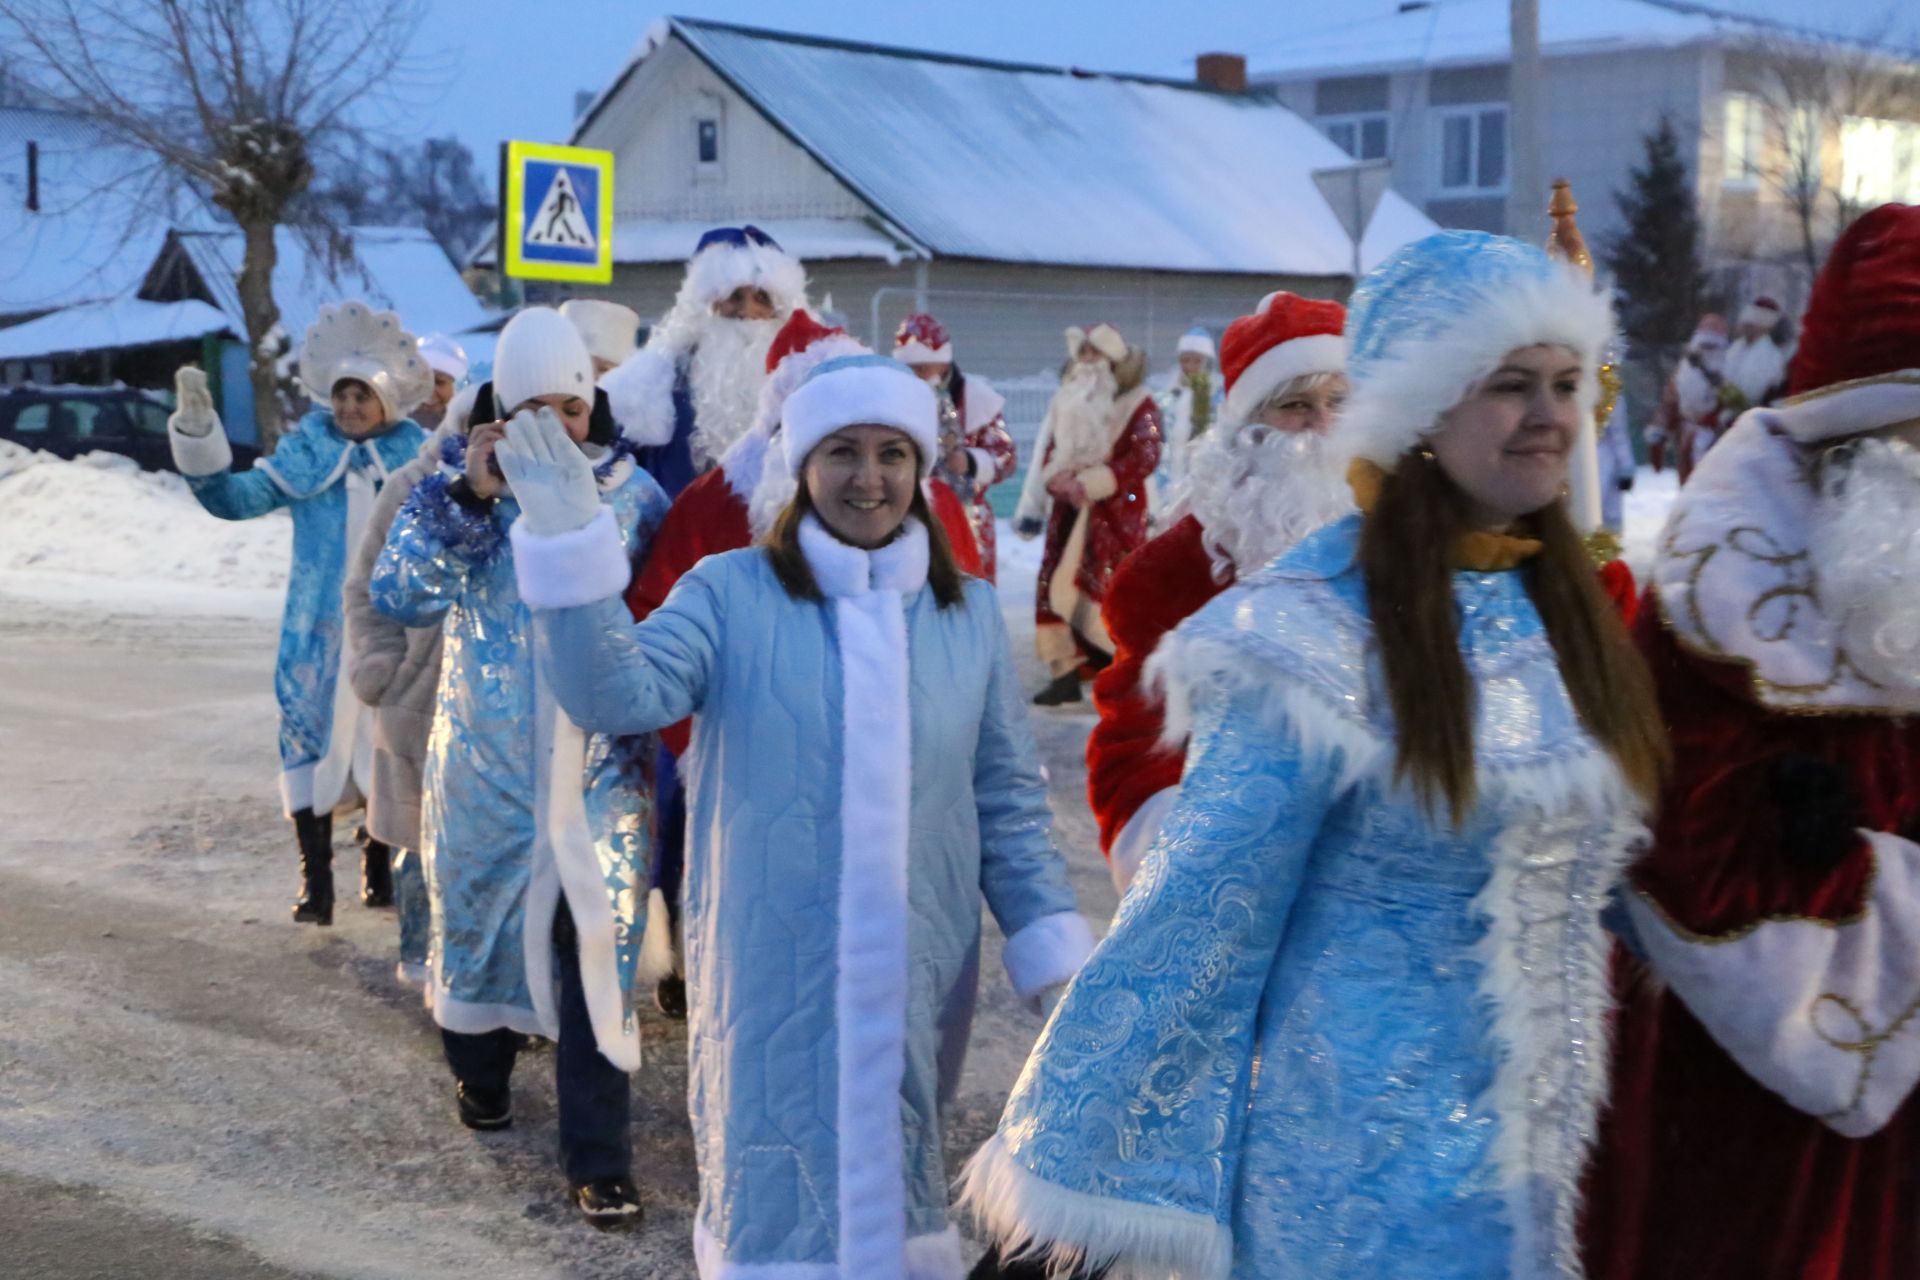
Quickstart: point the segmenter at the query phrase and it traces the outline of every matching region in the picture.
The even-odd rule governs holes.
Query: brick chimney
[[[1224,92],[1245,93],[1248,87],[1247,62],[1243,55],[1224,53],[1207,53],[1197,56],[1195,80],[1202,86]]]

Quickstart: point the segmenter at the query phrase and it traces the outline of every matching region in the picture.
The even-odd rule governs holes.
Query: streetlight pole
[[[1506,233],[1528,241],[1535,240],[1546,210],[1546,185],[1542,177],[1540,144],[1541,72],[1538,0],[1510,0],[1509,145],[1509,191]]]

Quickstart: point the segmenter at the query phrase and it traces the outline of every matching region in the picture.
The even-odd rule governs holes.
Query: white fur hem
[[[537,535],[527,529],[524,517],[515,520],[510,531],[520,596],[530,608],[566,608],[594,603],[624,593],[633,572],[627,548],[611,507],[603,504],[589,523],[579,529],[556,535]]]
[[[1109,1267],[1106,1280],[1164,1280],[1175,1274],[1182,1280],[1226,1280],[1232,1261],[1231,1229],[1206,1215],[1082,1193],[1053,1185],[1023,1167],[997,1133],[969,1160],[959,1179],[960,1205],[1001,1247],[1005,1258],[1048,1255],[1055,1264],[1071,1268],[1083,1263]]]
[[[672,920],[663,891],[656,887],[649,890],[644,934],[636,978],[636,988],[643,990],[678,970],[678,962],[674,945]]]
[[[865,1280],[837,1264],[792,1262],[740,1263],[728,1261],[703,1220],[696,1214],[693,1236],[696,1266],[701,1280]],[[958,1230],[951,1226],[941,1232],[907,1239],[905,1280],[964,1280],[967,1271]]]
[[[1802,445],[1815,444],[1841,436],[1857,434],[1920,418],[1920,368],[1836,384],[1799,395],[1772,408],[1754,410],[1769,426],[1783,432]]]
[[[283,770],[279,777],[279,786],[285,815],[289,820],[299,811],[312,808],[313,800],[315,763],[310,762]]]
[[[671,442],[677,425],[673,395],[678,373],[677,362],[673,355],[651,347],[635,353],[603,377],[598,387],[607,394],[610,409],[621,433],[627,440],[644,447],[658,447]]]
[[[1094,949],[1095,942],[1090,926],[1077,911],[1064,911],[1036,919],[1020,929],[1005,941],[1003,963],[1016,994],[1023,1000],[1033,999],[1049,988],[1071,980]]]
[[[425,989],[431,980],[428,968],[423,962],[407,961],[403,960],[396,963],[395,970],[396,980],[412,988]]]
[[[1278,389],[1292,379],[1312,373],[1337,372],[1345,368],[1348,348],[1345,337],[1338,334],[1319,334],[1296,338],[1271,347],[1250,363],[1236,378],[1224,401],[1224,421],[1237,424],[1249,421],[1252,413]]]
[[[1152,846],[1180,790],[1174,786],[1161,789],[1143,801],[1112,841],[1108,852],[1110,874],[1116,890],[1124,896],[1145,856]]]
[[[168,435],[173,459],[177,470],[184,476],[197,478],[218,474],[230,469],[233,457],[231,445],[221,426],[217,422],[207,435],[198,437],[170,428]]]
[[[473,1003],[459,1000],[447,994],[438,982],[431,982],[428,995],[434,1020],[441,1029],[462,1034],[481,1034],[501,1028],[557,1040],[558,1027],[545,1025],[533,1010],[516,1005]]]

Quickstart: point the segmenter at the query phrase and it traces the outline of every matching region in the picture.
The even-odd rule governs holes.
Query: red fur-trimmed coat
[[[1200,521],[1189,514],[1125,558],[1111,578],[1102,616],[1115,646],[1114,662],[1094,680],[1094,700],[1099,719],[1087,743],[1089,801],[1098,824],[1102,852],[1108,857],[1117,887],[1129,881],[1159,822],[1142,822],[1153,830],[1127,831],[1136,814],[1156,796],[1177,787],[1183,772],[1184,748],[1160,743],[1165,722],[1164,703],[1145,686],[1145,666],[1165,636],[1237,579],[1230,565],[1224,579],[1216,578]]]
[[[991,488],[1008,480],[1017,468],[1017,449],[1001,412],[1006,400],[981,379],[970,377],[965,381],[957,408],[965,429],[961,442],[972,462],[973,472],[957,494],[965,504],[977,547],[983,578],[997,582],[997,539],[996,516],[987,496]]]
[[[1148,483],[1159,461],[1161,443],[1159,409],[1143,386],[1121,397],[1136,402],[1105,463],[1084,470],[1078,474],[1091,499],[1085,541],[1071,585],[1073,591],[1097,607],[1106,597],[1110,580],[1124,558],[1148,541]],[[1049,588],[1068,550],[1080,509],[1058,501],[1050,503],[1036,601],[1036,616],[1039,626],[1061,626],[1069,622],[1053,610]],[[1053,450],[1050,443],[1045,454],[1032,463],[1044,467]]]
[[[1913,955],[1913,920],[1884,897],[1895,866],[1880,861],[1865,835],[1830,866],[1796,861],[1782,842],[1785,820],[1773,781],[1774,761],[1789,753],[1838,765],[1858,792],[1860,830],[1910,838],[1920,830],[1920,724],[1886,715],[1788,713],[1763,707],[1748,690],[1746,668],[1683,649],[1650,593],[1637,629],[1672,737],[1675,769],[1655,826],[1653,848],[1631,872],[1639,931],[1669,931],[1652,954],[1656,973],[1675,982],[1674,953],[1726,966],[1723,982],[1690,987],[1704,1003],[1693,1009],[1673,988],[1630,962],[1617,1035],[1614,1098],[1591,1175],[1585,1231],[1590,1280],[1905,1280],[1920,1275],[1920,1103],[1882,1099],[1892,1116],[1868,1136],[1848,1137],[1836,1127],[1863,1127],[1841,1111],[1825,1122],[1764,1085],[1722,1044],[1728,1008],[1809,976],[1771,968],[1766,935],[1839,942],[1845,932],[1875,925],[1883,951],[1873,982],[1898,1005],[1920,1002],[1920,955]],[[1834,1034],[1811,1065],[1859,1072],[1862,1088],[1890,1076],[1920,1030],[1920,1021],[1855,1029],[1837,1001],[1823,995],[1781,1022],[1814,1023],[1813,1043]],[[1748,1038],[1744,1053],[1770,1043],[1785,1057],[1786,1037]],[[1884,1035],[1876,1059],[1847,1044]],[[1847,975],[1812,975],[1813,990]]]

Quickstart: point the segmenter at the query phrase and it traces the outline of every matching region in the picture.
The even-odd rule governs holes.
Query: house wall
[[[1543,59],[1543,167],[1548,178],[1567,178],[1582,206],[1581,225],[1596,247],[1621,226],[1611,195],[1627,183],[1629,170],[1642,157],[1642,137],[1668,112],[1693,162],[1697,162],[1701,113],[1701,48],[1552,56]],[[1472,104],[1504,105],[1509,100],[1504,63],[1478,66],[1423,68],[1362,77],[1331,71],[1268,81],[1288,106],[1324,128],[1328,121],[1357,110],[1388,110],[1395,189],[1442,225],[1507,233],[1507,187],[1458,194],[1441,189],[1443,117]],[[1366,92],[1369,78],[1382,83],[1384,91]],[[1539,234],[1547,227],[1543,194]]]
[[[615,219],[724,222],[741,218],[859,218],[869,213],[863,203],[720,78],[682,42],[674,38],[641,63],[576,140],[578,145],[612,151],[615,156]],[[718,160],[702,165],[697,154],[698,122],[704,118],[718,121]]]

